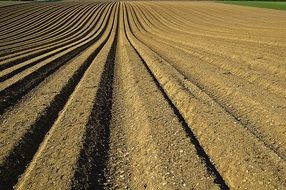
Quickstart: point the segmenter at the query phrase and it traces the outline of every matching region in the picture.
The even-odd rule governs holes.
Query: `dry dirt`
[[[0,189],[56,189],[242,189],[286,189],[286,12],[273,10],[243,7],[207,2],[112,2],[106,3],[82,2],[56,2],[52,3],[35,3],[12,5],[0,7]]]

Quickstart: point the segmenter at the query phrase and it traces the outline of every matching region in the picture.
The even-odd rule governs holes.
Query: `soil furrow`
[[[25,39],[21,39],[22,43],[18,43],[21,41],[18,39],[15,44],[11,45],[4,46],[1,50],[1,57],[3,56],[7,56],[9,51],[11,53],[16,53],[20,50],[27,50],[39,44],[39,42],[43,41],[43,44],[46,41],[50,41],[57,37],[58,34],[60,36],[66,33],[71,33],[72,29],[72,27],[78,26],[73,24],[77,22],[80,20],[84,19],[89,13],[93,6],[89,5],[90,6],[84,6],[77,8],[79,9],[72,8],[66,11],[70,11],[74,12],[71,14],[64,14],[65,12],[61,13],[63,14],[63,18],[60,20],[54,20],[57,22],[52,26],[45,26],[50,30],[38,32],[37,35],[28,35]],[[77,17],[76,20],[72,18]],[[22,46],[25,45],[24,47]]]
[[[130,36],[131,42],[135,47],[149,66],[159,82],[185,119],[189,126],[193,129],[194,133],[210,157],[218,168],[218,169],[230,187],[236,187],[240,182],[240,186],[256,188],[261,187],[265,188],[265,182],[271,188],[278,187],[282,188],[285,184],[283,177],[285,170],[285,163],[282,162],[278,156],[270,152],[270,150],[254,138],[246,131],[242,128],[231,118],[225,119],[222,111],[212,111],[206,109],[213,109],[212,106],[208,108],[203,104],[196,101],[189,91],[183,86],[181,81],[185,81],[184,77],[174,71],[160,56],[156,56],[152,51],[135,39]],[[232,163],[231,167],[236,168],[233,170],[225,167],[228,162]],[[253,182],[259,180],[264,181],[263,185],[258,184]],[[234,152],[228,148],[233,146],[232,145],[238,149]],[[234,160],[238,158],[245,158],[246,160],[239,159],[236,161]],[[237,179],[237,174],[240,175],[240,180]],[[282,173],[276,172],[276,168]],[[224,146],[222,144],[229,145],[229,147]],[[135,20],[129,19],[132,23]],[[237,142],[244,142],[238,145]],[[131,23],[131,28],[135,27]],[[271,170],[274,172],[264,172]],[[174,78],[175,76],[179,77],[178,79]],[[197,104],[201,110],[196,107]],[[200,120],[205,122],[203,123],[199,122]],[[185,103],[189,101],[189,105]],[[252,168],[248,168],[250,164]],[[270,180],[267,183],[266,179]],[[236,156],[233,154],[239,154]],[[276,182],[273,182],[274,178]],[[252,156],[251,154],[255,152]],[[265,169],[260,169],[265,167]]]
[[[269,74],[270,71],[276,77],[280,77],[285,79],[285,69],[286,68],[282,69],[284,64],[276,57],[279,56],[284,57],[285,47],[276,47],[272,45],[262,45],[255,43],[244,42],[237,39],[236,42],[232,40],[228,40],[218,39],[206,37],[198,37],[201,35],[185,32],[191,30],[189,29],[184,31],[178,30],[178,26],[170,27],[168,21],[162,22],[162,19],[159,19],[155,16],[153,20],[153,27],[165,32],[166,31],[174,31],[172,35],[167,38],[175,40],[183,44],[195,45],[201,48],[216,52],[216,54],[222,54],[226,56],[232,55],[230,56],[237,60],[242,64],[246,65],[252,69],[258,70],[260,72],[264,72],[264,74]],[[191,37],[193,42],[185,41],[181,41],[182,38],[190,38]],[[230,50],[231,45],[237,47],[237,48]],[[156,20],[160,21],[158,26],[155,23]],[[242,50],[247,48],[248,51],[239,52]],[[272,62],[274,64],[268,64],[268,62]],[[164,20],[167,19],[163,17]],[[167,27],[167,29],[163,29]]]
[[[6,27],[11,28],[11,25],[13,25],[13,23],[17,23],[18,25],[17,21],[20,19],[18,17],[25,20],[20,20],[25,22],[30,19],[29,15],[35,14],[36,10],[41,10],[40,6],[42,6],[43,10],[44,8],[48,8],[48,10],[53,7],[55,6],[47,5],[47,4],[45,5],[43,4],[39,6],[39,4],[35,4],[32,6],[30,6],[26,9],[22,9],[23,5],[19,5],[19,7],[17,8],[21,9],[17,11],[16,9],[15,13],[17,14],[14,14],[14,10],[9,11],[10,15],[6,15],[6,17],[1,17],[1,31],[6,29]],[[23,12],[25,13],[20,13],[19,15],[19,12]],[[9,23],[6,23],[7,22]]]
[[[286,12],[275,10],[228,5],[216,2],[155,2],[70,2],[65,1],[59,2],[33,2],[14,5],[8,2],[0,2],[0,189],[36,190],[41,189],[69,190],[74,189],[153,189],[164,190],[183,189],[254,189],[269,190],[286,188],[286,119],[286,64]]]
[[[15,5],[8,7],[0,7],[1,9],[1,15],[0,19],[1,21],[0,26],[1,28],[7,24],[3,21],[7,21],[9,20],[13,21],[14,18],[20,17],[25,14],[30,13],[31,10],[35,9],[35,5],[32,6],[23,4],[24,5]],[[5,15],[5,17],[2,16]],[[14,14],[15,13],[17,14]]]
[[[56,30],[53,30],[46,34],[45,35],[41,34],[36,36],[32,35],[23,42],[20,44],[22,44],[26,45],[24,47],[17,43],[11,46],[9,46],[8,50],[4,50],[7,52],[9,51],[15,55],[21,51],[24,52],[32,48],[40,47],[45,45],[46,44],[50,43],[55,42],[55,39],[64,36],[68,37],[68,34],[72,35],[79,31],[80,31],[81,26],[84,26],[84,22],[85,23],[89,22],[87,21],[92,18],[92,14],[96,11],[98,11],[101,9],[95,9],[95,7],[98,7],[104,5],[102,4],[97,4],[99,5],[91,6],[93,5],[88,6],[84,6],[80,9],[78,11],[74,11],[73,10],[74,14],[67,14],[64,16],[70,19],[63,20],[57,25]],[[82,24],[76,25],[74,24],[78,22]],[[42,40],[43,44],[40,43]]]
[[[208,171],[215,177],[214,181],[219,185],[221,189],[228,189],[228,187],[222,177],[216,169],[212,162],[211,162],[209,157],[204,150],[188,125],[176,107],[166,94],[164,90],[156,78],[153,74],[153,73],[148,66],[136,48],[135,49],[136,53],[137,53],[140,58],[140,59],[145,66],[148,71],[148,72],[152,77],[157,86],[160,90],[164,97],[164,98],[168,103],[177,117],[183,128],[193,144],[195,145],[196,151],[199,156],[203,161],[207,167]],[[127,21],[127,22],[130,26],[130,22]]]
[[[74,30],[75,34],[73,34],[74,39],[65,38],[61,38],[61,36],[58,36],[58,41],[55,46],[45,46],[41,48],[37,48],[33,50],[35,51],[30,51],[26,52],[24,51],[22,55],[18,55],[18,56],[12,54],[6,57],[3,57],[3,59],[1,62],[1,66],[0,68],[3,69],[7,68],[21,62],[31,59],[36,56],[44,54],[50,51],[52,51],[64,45],[71,44],[77,41],[81,41],[86,37],[82,37],[88,35],[92,30],[91,26],[98,21],[97,17],[103,13],[100,10],[99,14],[96,14],[91,17],[88,22],[84,23],[77,23],[76,26],[83,26],[79,31],[79,28],[78,28]]]
[[[144,22],[145,26],[149,27],[148,33],[144,33],[145,36],[150,36],[150,38],[154,38],[153,34],[157,36],[155,40],[159,43],[163,43],[167,45],[184,51],[190,55],[197,57],[209,63],[217,65],[222,71],[222,72],[238,76],[241,79],[246,80],[250,83],[258,87],[262,87],[267,90],[268,90],[270,94],[274,93],[282,97],[286,96],[285,90],[286,88],[286,84],[278,80],[273,76],[265,75],[265,73],[260,73],[254,70],[250,70],[249,67],[245,66],[241,64],[236,60],[230,58],[232,57],[226,57],[195,46],[188,45],[184,45],[179,42],[173,40],[165,34],[164,36],[158,35],[161,30],[154,30],[156,27],[144,14],[144,11],[139,11],[135,12],[141,14],[142,12],[143,16],[139,15],[139,16]],[[147,23],[145,19],[149,21]],[[140,7],[137,8],[140,10]],[[152,33],[152,35],[149,34]]]
[[[7,115],[11,114],[20,119],[22,113],[18,114],[13,113],[13,109],[10,114],[9,112],[1,118],[3,127],[1,137],[2,150],[1,165],[1,177],[3,180],[1,185],[8,189],[16,182],[18,175],[22,173],[26,166],[32,158],[45,135],[48,131],[60,112],[83,75],[99,51],[107,40],[107,37],[103,37],[106,39],[100,39],[97,44],[93,45],[84,53],[76,59],[75,58],[74,63],[69,64],[65,69],[68,73],[62,76],[62,83],[65,79],[66,83],[61,84],[64,86],[59,86],[59,92],[48,92],[53,94],[53,98],[50,99],[50,102],[42,102],[43,106],[42,110],[39,110],[38,116],[34,118],[29,118],[32,120],[25,121],[26,118],[22,118],[22,133],[18,130],[19,135],[17,140],[17,135],[14,136],[15,140],[14,144],[6,145],[7,147],[5,150],[5,139],[9,133],[13,133],[17,125],[17,121],[10,119],[6,120]],[[50,88],[47,85],[52,85],[53,81],[50,82],[43,85],[47,87],[39,87],[34,93],[38,93],[42,94]],[[23,103],[24,105],[33,101],[28,98]],[[105,31],[105,36],[108,35],[108,31]],[[61,76],[61,72],[55,74]],[[49,101],[49,99],[45,99],[41,101]],[[57,79],[57,76],[51,76]],[[82,59],[83,63],[79,64]],[[68,69],[69,65],[70,65],[70,69]],[[17,113],[17,109],[14,111]],[[37,104],[41,102],[36,102]]]
[[[167,57],[165,52],[159,51],[152,46],[153,50],[161,55],[161,57],[170,62],[180,72],[197,86],[201,89],[210,97],[221,107],[228,113],[249,130],[254,134],[268,146],[276,152],[281,158],[285,159],[285,150],[281,147],[280,149],[281,144],[284,144],[284,129],[279,126],[284,126],[283,115],[283,105],[285,101],[274,96],[271,98],[267,98],[271,103],[265,104],[258,101],[263,99],[265,93],[260,93],[256,88],[256,91],[248,91],[253,95],[243,95],[246,93],[238,93],[234,88],[229,86],[222,87],[221,83],[213,83],[211,88],[210,80],[208,80],[209,83],[206,82],[207,78],[206,77],[203,83],[201,74],[199,80],[198,78],[199,76],[186,72],[186,68],[181,68],[174,64],[179,62],[179,60],[170,59],[170,56]],[[276,126],[276,129],[270,128],[269,129],[269,125]],[[237,94],[240,94],[241,99],[236,99]],[[257,107],[253,111],[249,108]],[[278,105],[282,106],[280,110],[276,109],[280,106]],[[213,89],[220,89],[220,93],[216,90]],[[229,94],[233,98],[227,97]],[[194,71],[197,73],[202,73],[198,71]],[[242,88],[247,86],[241,85]],[[222,88],[229,88],[226,90]],[[267,100],[263,100],[264,102]],[[276,121],[276,123],[272,122]]]
[[[34,177],[38,176],[38,182],[43,185],[53,188],[66,188],[68,187],[72,189],[89,189],[93,185],[98,182],[93,179],[91,174],[81,169],[87,164],[93,164],[91,157],[95,157],[95,155],[89,155],[91,160],[86,160],[86,163],[82,163],[85,158],[81,149],[86,148],[93,149],[93,146],[101,146],[99,143],[105,140],[103,136],[105,128],[102,128],[98,130],[92,130],[88,125],[92,125],[97,129],[97,124],[91,123],[95,116],[94,113],[98,111],[93,109],[97,102],[101,100],[111,93],[112,88],[106,89],[106,86],[101,86],[101,79],[107,77],[111,79],[109,70],[112,63],[112,52],[108,56],[105,52],[111,48],[115,33],[115,25],[113,31],[109,36],[108,41],[98,55],[93,59],[91,65],[73,93],[72,96],[49,133],[44,140],[36,155],[17,185],[17,189],[38,189],[37,183],[34,183]],[[50,175],[52,179],[57,180],[62,179],[62,184],[55,184],[38,175],[40,170],[42,175]],[[90,133],[94,134],[97,133],[97,144],[85,144],[89,141],[94,141],[94,139],[86,139]],[[53,163],[59,162],[64,167],[60,169],[52,167]],[[70,155],[70,161],[66,163],[64,162],[66,155]],[[72,115],[74,117],[73,121],[65,119]],[[81,112],[78,112],[78,106],[83,106]],[[50,163],[43,167],[40,163]],[[105,119],[105,115],[100,115],[101,119]],[[87,180],[88,177],[89,183],[80,183]],[[98,163],[98,167],[102,167],[102,163]],[[92,172],[93,165],[92,168],[86,168]],[[73,135],[73,140],[68,136]],[[56,152],[52,147],[56,146]],[[100,90],[100,88],[107,90],[107,91]],[[84,90],[85,95],[81,96]],[[105,125],[104,123],[100,123],[99,125]],[[101,104],[102,108],[106,106]],[[77,128],[77,132],[73,130]],[[68,149],[72,147],[72,151]],[[85,146],[91,146],[89,148]],[[104,153],[99,151],[98,153]]]
[[[87,35],[92,37],[92,25],[94,30],[98,28],[99,28],[100,16],[102,13],[103,15],[101,8],[100,11],[91,18],[91,20],[95,20],[97,22],[91,23],[93,22],[81,23],[77,23],[77,25],[80,25],[85,24],[83,28],[84,30],[89,25],[90,29],[83,33],[78,33],[74,34],[74,38],[70,39],[64,39],[60,40],[60,38],[59,38],[56,46],[51,46],[51,44],[47,45],[46,48],[42,48],[39,50],[31,50],[31,52],[21,52],[24,53],[19,56],[21,57],[13,57],[13,53],[12,55],[13,59],[9,59],[10,55],[9,56],[5,61],[5,57],[0,66],[1,71],[3,68],[3,71],[0,76],[2,78],[3,76],[3,81],[10,77],[14,75],[10,73],[16,72],[16,74],[25,69],[38,63],[39,62],[67,49],[73,45],[79,44],[79,43],[85,39],[81,38]],[[105,15],[106,17],[106,12]]]
[[[196,154],[195,147],[191,146],[188,137],[185,133],[178,119],[163,97],[146,68],[141,62],[136,52],[129,43],[125,36],[122,14],[120,21],[119,43],[116,51],[115,68],[115,75],[110,133],[108,157],[108,162],[104,174],[107,180],[102,189],[140,189],[144,188],[151,189],[177,189],[206,188],[217,189],[213,176],[207,173],[207,169]],[[194,180],[190,181],[188,176],[192,176]],[[175,143],[170,146],[164,146],[169,143]],[[146,93],[140,92],[143,87]],[[197,182],[194,178],[201,179]],[[188,162],[189,158],[193,161]],[[172,128],[167,126],[173,126]]]
[[[57,34],[61,35],[60,34],[64,31],[59,30],[64,28],[68,20],[72,21],[81,19],[80,15],[75,16],[74,14],[78,13],[79,11],[84,13],[86,14],[89,12],[84,10],[96,7],[99,5],[95,5],[75,6],[75,5],[66,10],[63,10],[59,13],[62,15],[52,15],[56,18],[59,17],[62,19],[51,19],[40,27],[37,27],[37,30],[33,29],[28,29],[30,33],[24,33],[24,35],[16,35],[18,38],[13,39],[13,37],[5,44],[3,44],[3,48],[8,48],[8,50],[13,50],[17,47],[21,47],[19,45],[20,41],[23,44],[33,43],[37,40],[41,40],[48,39],[55,36]],[[71,20],[64,17],[69,17],[73,18]],[[27,27],[23,27],[24,30]]]
[[[204,68],[204,64],[199,60],[195,60],[185,53],[180,53],[181,51],[173,47],[171,51],[176,51],[178,55],[172,56],[163,49],[171,49],[171,47],[160,44],[156,44],[148,40],[141,37],[141,39],[150,46],[152,50],[160,54],[162,58],[170,62],[176,69],[202,89],[220,105],[228,113],[235,118],[246,127],[269,147],[275,151],[281,158],[285,158],[285,150],[280,145],[285,143],[283,132],[285,130],[279,126],[284,126],[283,111],[283,107],[279,110],[276,108],[278,105],[283,106],[285,103],[284,99],[268,94],[268,98],[264,97],[266,93],[261,90],[256,88],[233,76],[221,74],[212,65],[208,64]],[[239,93],[241,98],[238,101],[236,97],[238,91],[237,87],[243,87],[245,90]],[[272,123],[272,125],[277,126],[275,130],[268,127],[268,123]],[[212,74],[212,79],[208,79],[212,72],[218,74]],[[193,64],[196,65],[200,64],[200,66],[188,66]],[[185,60],[179,58],[184,56]],[[203,74],[208,72],[205,77]],[[192,67],[192,70],[186,68]],[[255,110],[251,111],[254,106]],[[229,81],[225,81],[227,77]],[[276,120],[276,124],[272,122]],[[261,113],[258,116],[257,113]],[[177,64],[182,63],[184,64]]]
[[[37,27],[40,28],[44,25],[41,25],[46,21],[52,18],[49,16],[55,14],[55,15],[59,14],[62,9],[64,10],[68,8],[62,7],[59,6],[59,7],[56,6],[49,10],[44,9],[45,11],[45,13],[44,14],[40,14],[36,12],[34,13],[40,15],[31,15],[31,17],[28,21],[24,22],[21,23],[21,22],[17,24],[16,27],[11,26],[11,27],[4,30],[5,31],[1,33],[1,37],[2,36],[7,39],[8,38],[12,40],[14,36],[20,35],[20,36],[25,34],[26,33],[30,33],[31,30],[37,30]],[[3,44],[5,41],[6,40],[3,40]]]
[[[92,44],[96,42],[102,35],[108,24],[106,22],[107,19],[105,19],[105,24],[101,26],[101,30],[99,30],[95,37],[82,45],[75,48],[69,52],[63,52],[61,56],[57,55],[56,59],[52,61],[46,60],[48,64],[45,64],[32,73],[29,73],[21,79],[16,79],[16,82],[5,88],[0,92],[0,102],[1,106],[0,110],[0,114],[3,114],[4,110],[18,102],[20,98],[26,94],[32,89],[45,79],[48,76],[58,69],[66,63],[71,60],[77,55],[81,53],[81,52]],[[29,69],[28,72],[30,72]]]

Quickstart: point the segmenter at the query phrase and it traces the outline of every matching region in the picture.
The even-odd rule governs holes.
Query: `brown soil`
[[[117,2],[103,3],[58,2],[54,3],[33,3],[0,7],[0,185],[0,189],[184,189],[286,189],[286,55],[286,12],[234,6],[208,2]]]

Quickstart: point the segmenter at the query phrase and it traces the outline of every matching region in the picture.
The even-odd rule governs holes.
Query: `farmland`
[[[267,8],[281,10],[286,10],[286,2],[274,1],[275,2],[269,1],[221,1],[222,3],[226,3],[230,4],[246,6],[254,7]]]
[[[244,7],[212,2],[64,2],[19,4],[0,7],[0,189],[96,189],[286,189],[286,32],[286,12],[274,10]]]

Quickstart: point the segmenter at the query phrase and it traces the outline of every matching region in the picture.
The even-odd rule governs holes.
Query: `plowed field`
[[[103,3],[58,2],[54,3],[32,3],[4,6],[0,8],[0,189],[56,189],[189,189],[286,189],[286,12],[206,2],[115,2]]]

